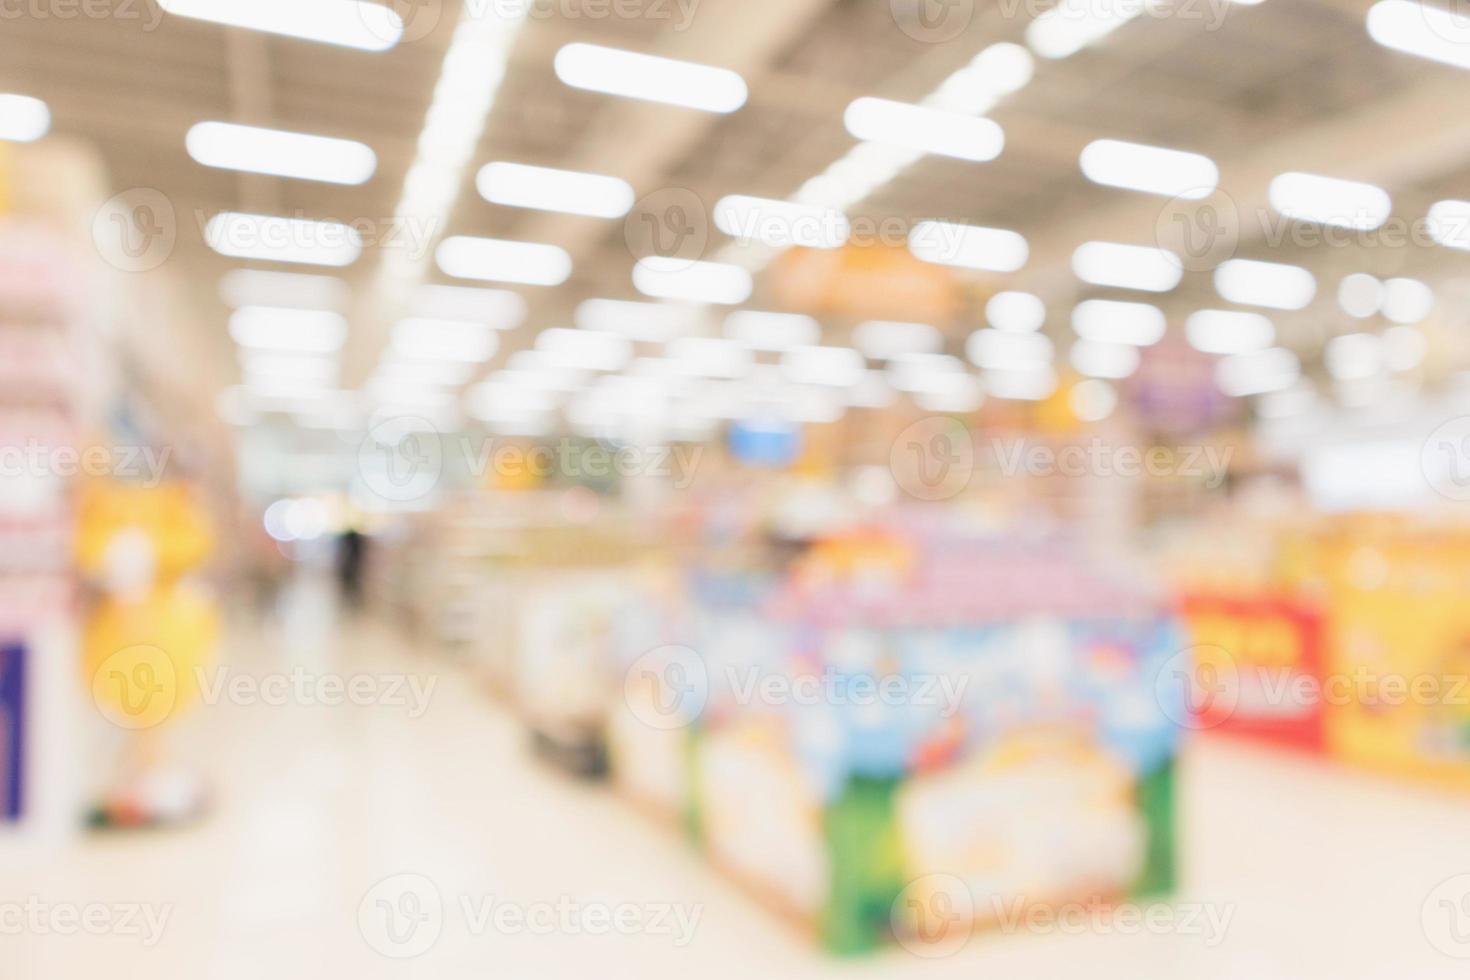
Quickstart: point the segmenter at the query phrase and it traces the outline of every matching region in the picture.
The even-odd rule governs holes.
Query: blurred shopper
[[[366,536],[354,527],[350,527],[339,537],[337,560],[338,577],[344,604],[351,612],[361,609],[363,588],[362,580],[367,544]]]

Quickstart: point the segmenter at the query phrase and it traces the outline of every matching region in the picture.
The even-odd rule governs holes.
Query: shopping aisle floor
[[[421,718],[406,704],[337,707],[222,703],[196,714],[180,748],[210,770],[218,796],[212,818],[191,830],[85,839],[52,864],[3,883],[6,902],[141,909],[167,918],[151,947],[146,930],[126,935],[0,935],[0,976],[8,980],[60,980],[90,976],[203,980],[318,980],[322,978],[633,978],[834,976],[956,978],[1085,975],[1091,980],[1169,976],[1196,979],[1464,977],[1466,965],[1437,950],[1425,933],[1425,900],[1439,882],[1470,870],[1470,801],[1218,742],[1198,744],[1189,754],[1184,783],[1183,833],[1188,881],[1182,898],[1229,922],[1223,937],[1181,926],[1170,934],[1027,932],[977,935],[952,956],[930,961],[896,948],[867,959],[836,962],[709,869],[674,833],[636,813],[605,789],[568,780],[532,761],[516,723],[462,675],[427,656],[413,656],[394,632],[379,625],[311,630],[295,624],[287,632],[236,630],[223,660],[234,672],[259,677],[293,668],[350,675],[408,671],[437,681]],[[649,926],[645,931],[538,935],[493,911],[502,902],[544,922],[564,922],[597,907]],[[415,937],[438,938],[420,957],[393,960],[413,922],[431,924]],[[444,907],[437,920],[400,887],[428,879]],[[476,926],[485,911],[504,928]],[[385,936],[390,911],[402,931]]]

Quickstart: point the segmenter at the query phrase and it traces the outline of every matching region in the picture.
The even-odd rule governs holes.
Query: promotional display
[[[26,683],[25,679],[26,651],[21,645],[16,644],[0,647],[0,821],[15,821],[20,818],[24,803],[25,769],[25,719]]]
[[[777,908],[815,927],[828,949],[861,952],[906,927],[893,907],[942,876],[965,883],[979,924],[1012,901],[1042,903],[1159,893],[1173,885],[1173,772],[1180,706],[1159,704],[1158,672],[1183,645],[1182,629],[1145,595],[1088,572],[1060,545],[992,541],[929,548],[888,535],[866,532],[819,543],[778,583],[749,577],[693,579],[688,591],[689,608],[658,630],[635,630],[643,642],[624,648],[624,700],[608,727],[614,778],[629,795],[682,820],[711,860]],[[1044,578],[1057,587],[1044,608],[1032,584]]]

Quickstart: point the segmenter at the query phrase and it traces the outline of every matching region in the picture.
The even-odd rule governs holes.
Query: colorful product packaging
[[[25,757],[26,652],[24,647],[17,643],[0,644],[0,821],[13,822],[21,819],[24,807]]]

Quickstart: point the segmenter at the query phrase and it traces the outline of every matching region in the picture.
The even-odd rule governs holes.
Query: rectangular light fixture
[[[1165,335],[1167,323],[1164,313],[1157,307],[1143,303],[1096,299],[1090,299],[1080,303],[1074,308],[1071,320],[1075,332],[1082,338],[1105,343],[1126,344],[1141,347],[1157,343]]]
[[[1470,201],[1456,200],[1443,200],[1432,205],[1427,214],[1426,227],[1432,239],[1441,245],[1462,250],[1470,250]]]
[[[1278,309],[1295,310],[1305,308],[1315,298],[1316,280],[1309,271],[1298,266],[1245,259],[1230,259],[1215,267],[1214,280],[1218,294],[1230,302]]]
[[[416,290],[410,302],[410,310],[414,316],[433,319],[473,322],[497,330],[511,330],[523,322],[528,311],[527,303],[519,294],[508,290],[442,285],[424,285]]]
[[[1461,68],[1470,68],[1470,25],[1457,10],[1409,0],[1383,0],[1369,9],[1365,23],[1370,37],[1381,45],[1413,55]]]
[[[713,220],[719,230],[743,243],[758,242],[775,248],[800,247],[821,249],[836,248],[846,243],[850,234],[850,223],[841,210],[829,207],[741,195],[730,195],[718,200],[713,209]]]
[[[1100,139],[1090,143],[1080,152],[1079,163],[1083,174],[1096,184],[1186,199],[1202,199],[1213,193],[1218,185],[1219,173],[1216,164],[1208,157],[1195,153],[1111,139]]]
[[[1175,288],[1181,280],[1183,269],[1181,261],[1174,253],[1159,248],[1095,241],[1084,243],[1074,251],[1072,262],[1073,269],[1078,278],[1089,284],[1153,292],[1166,292]]]
[[[394,356],[385,359],[376,367],[371,383],[384,382],[390,385],[410,385],[432,387],[457,387],[469,381],[475,373],[475,363],[469,361],[408,358]]]
[[[1149,0],[1119,0],[1114,4],[1098,5],[1086,0],[1062,0],[1056,6],[1036,17],[1026,29],[1025,38],[1032,51],[1045,58],[1058,59],[1067,57],[1095,43],[1145,12]]]
[[[20,94],[4,93],[0,95],[0,140],[15,142],[32,142],[42,137],[49,131],[51,120],[49,109],[42,100]]]
[[[754,350],[773,351],[786,351],[798,347],[815,345],[820,341],[821,325],[812,317],[802,314],[748,310],[730,313],[723,322],[723,336],[744,344]]]
[[[1186,320],[1185,329],[1187,341],[1198,351],[1213,354],[1232,354],[1252,352],[1269,348],[1275,343],[1276,333],[1272,321],[1263,315],[1251,312],[1204,309],[1191,314]]]
[[[436,259],[440,269],[448,275],[458,278],[549,286],[559,285],[568,279],[572,270],[572,259],[566,251],[553,245],[464,236],[456,236],[444,240],[436,250]]]
[[[1269,185],[1269,199],[1273,207],[1284,216],[1292,219],[1357,230],[1370,230],[1380,227],[1389,216],[1392,207],[1389,195],[1379,187],[1365,183],[1297,172],[1279,174]]]
[[[1046,320],[1046,307],[1041,298],[1031,293],[1016,291],[1003,291],[995,294],[988,300],[985,309],[986,320],[991,327],[1011,332],[1033,332],[1041,329]]]
[[[966,353],[971,362],[978,367],[997,370],[1020,371],[1039,369],[1050,364],[1055,353],[1053,342],[1043,334],[1006,332],[992,329],[981,329],[971,334],[966,343]]]
[[[1017,44],[1003,41],[986,47],[966,66],[954,72],[923,101],[937,108],[977,115],[986,114],[1003,96],[1018,90],[1028,84],[1034,74],[1034,62],[1029,50]]]
[[[1231,355],[1220,360],[1216,366],[1215,381],[1221,391],[1228,395],[1241,397],[1291,388],[1300,377],[1300,362],[1295,354],[1283,348],[1275,347],[1261,351]]]
[[[247,351],[242,358],[242,372],[248,383],[257,380],[301,381],[327,385],[335,384],[339,373],[338,361],[332,356],[283,354],[254,351]]]
[[[632,344],[627,338],[611,333],[564,328],[551,328],[542,331],[536,338],[535,349],[556,366],[583,371],[615,371],[621,369],[633,358]]]
[[[635,201],[635,193],[630,183],[616,177],[506,162],[493,162],[484,166],[477,175],[476,186],[483,198],[492,203],[507,206],[604,218],[622,217],[630,211]]]
[[[158,0],[163,10],[173,15],[318,42],[377,52],[393,48],[403,36],[403,18],[387,4],[354,0]]]
[[[1138,348],[1131,345],[1083,339],[1074,342],[1069,353],[1069,359],[1073,368],[1082,375],[1095,378],[1123,379],[1135,374],[1141,360]]]
[[[793,383],[826,385],[847,387],[859,384],[866,372],[866,361],[859,352],[851,348],[831,346],[802,345],[785,352],[782,357],[780,366],[785,377]]]
[[[1029,256],[1029,247],[1024,237],[1014,231],[937,221],[924,221],[915,226],[909,237],[909,250],[916,257],[929,263],[981,270],[1003,272],[1017,271],[1024,266]]]
[[[602,331],[618,334],[631,340],[662,343],[687,330],[691,323],[700,314],[691,308],[675,304],[603,299],[590,299],[580,303],[575,312],[575,323],[579,329]]]
[[[580,89],[718,113],[730,113],[744,105],[748,96],[746,83],[737,72],[725,69],[580,42],[563,46],[554,57],[554,72],[563,83]]]
[[[645,295],[666,299],[727,305],[741,304],[750,297],[754,281],[748,271],[736,265],[702,261],[691,261],[659,256],[651,256],[639,260],[633,268],[632,277],[635,288]]]
[[[905,354],[937,353],[943,348],[943,336],[938,329],[928,323],[895,321],[866,321],[855,326],[853,334],[853,345],[869,358],[886,360]]]
[[[350,301],[350,291],[346,282],[336,277],[249,269],[236,269],[222,277],[219,287],[220,299],[231,308],[247,306],[270,306],[343,311]]]
[[[473,363],[487,361],[497,353],[500,345],[499,336],[494,329],[480,322],[449,320],[416,317],[399,321],[392,330],[391,351],[401,358],[441,360]]]
[[[230,317],[229,326],[230,335],[241,348],[309,354],[325,354],[338,352],[346,338],[348,327],[346,319],[336,312],[273,307],[251,306],[236,310]]]
[[[675,340],[666,347],[667,359],[674,364],[677,372],[685,376],[720,378],[742,378],[749,373],[753,364],[751,349],[729,338],[703,337],[683,337]]]
[[[844,114],[844,123],[850,134],[859,139],[976,162],[992,161],[1002,152],[1005,140],[1002,128],[991,119],[880,98],[864,97],[851,102]]]
[[[1041,401],[1050,397],[1058,388],[1058,378],[1055,369],[1048,365],[1026,370],[994,370],[983,373],[985,393],[996,398],[1007,400]]]
[[[210,167],[346,185],[359,185],[370,179],[376,169],[376,155],[370,147],[357,141],[212,121],[195,124],[186,135],[186,150],[196,162]]]
[[[352,264],[362,253],[361,237],[351,226],[337,222],[231,212],[223,212],[210,219],[205,228],[205,240],[213,250],[228,257],[275,262],[343,267]]]

